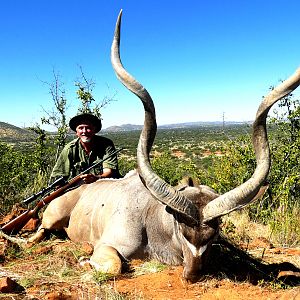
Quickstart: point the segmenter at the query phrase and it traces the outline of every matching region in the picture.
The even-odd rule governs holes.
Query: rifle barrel
[[[78,175],[77,176],[83,175],[84,174],[90,170],[95,167],[109,158],[113,156],[122,150],[124,149],[122,148],[118,148],[120,149],[117,149],[104,158],[98,161],[97,161],[92,165],[83,171]]]
[[[40,196],[42,196],[54,189],[57,185],[64,181],[64,179],[65,178],[61,177],[56,180],[49,186],[45,188],[44,188],[40,191],[38,193],[34,194],[26,199],[22,201],[23,203],[28,204],[32,202]]]

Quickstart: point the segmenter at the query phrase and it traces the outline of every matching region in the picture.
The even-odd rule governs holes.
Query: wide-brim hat
[[[73,117],[69,122],[69,127],[74,131],[76,131],[77,126],[86,122],[88,122],[95,126],[95,131],[98,132],[100,131],[102,127],[102,123],[100,119],[94,115],[87,113],[83,113],[85,114],[80,114]]]

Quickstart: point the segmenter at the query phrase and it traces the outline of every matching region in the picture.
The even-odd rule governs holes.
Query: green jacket
[[[103,159],[108,155],[115,151],[115,147],[112,141],[105,137],[96,135],[93,140],[94,148],[89,155],[87,155],[80,143],[80,139],[78,138],[72,141],[65,146],[62,151],[52,171],[51,178],[56,178],[62,176],[67,180],[77,175],[93,164],[95,161]],[[90,170],[89,173],[94,174],[102,174],[103,168],[109,168],[114,170],[117,175],[118,173],[118,167],[117,154],[105,160],[102,165],[100,164],[96,167]]]

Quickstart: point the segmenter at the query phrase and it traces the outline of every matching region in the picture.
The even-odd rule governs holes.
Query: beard
[[[89,143],[93,140],[91,139],[93,138],[85,136],[81,136],[80,138],[83,143]]]

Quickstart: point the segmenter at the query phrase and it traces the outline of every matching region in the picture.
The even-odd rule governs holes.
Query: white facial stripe
[[[199,257],[204,253],[207,248],[207,244],[203,246],[198,249],[195,246],[185,239],[186,242],[188,247],[191,251],[194,257]]]

